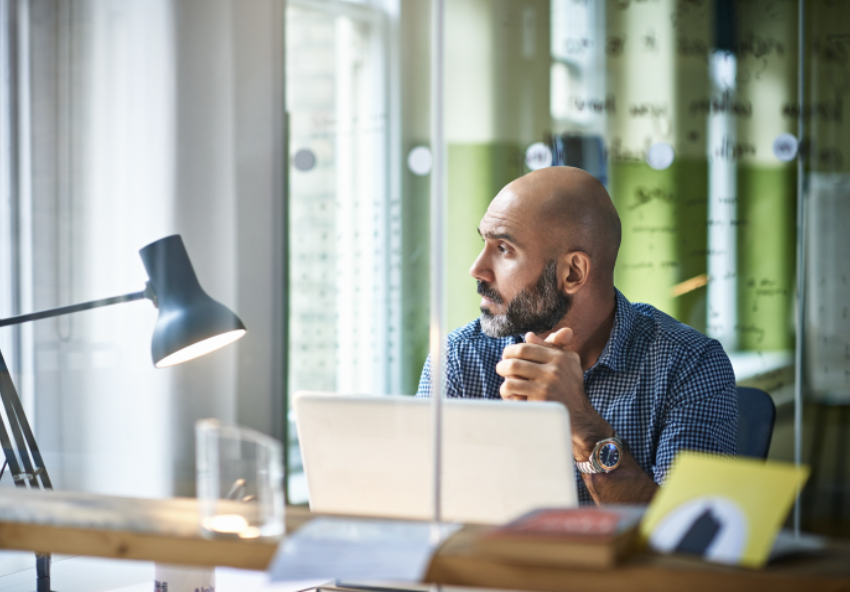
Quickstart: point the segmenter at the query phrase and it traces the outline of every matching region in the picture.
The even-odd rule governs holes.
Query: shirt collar
[[[594,366],[603,365],[617,371],[622,369],[624,350],[631,334],[635,321],[636,313],[631,304],[620,291],[615,288],[615,316],[611,334],[602,353]]]

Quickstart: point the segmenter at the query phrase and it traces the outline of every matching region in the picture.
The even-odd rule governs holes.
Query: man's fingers
[[[532,332],[527,332],[524,337],[526,343],[538,345],[543,345],[547,342]]]
[[[552,360],[553,354],[551,345],[542,345],[526,343],[520,343],[507,346],[503,351],[503,360],[515,358],[540,363],[544,363]]]
[[[516,358],[510,358],[501,360],[496,366],[496,372],[501,376],[507,378],[513,377],[528,380],[532,380],[540,377],[543,372],[543,366],[539,363]]]
[[[572,341],[573,335],[573,330],[570,328],[563,328],[551,334],[546,338],[546,342],[561,348],[565,348]]]
[[[504,400],[526,400],[534,397],[538,390],[535,382],[522,379],[509,377],[505,379],[500,388],[500,394]]]
[[[550,334],[545,340],[534,333],[530,332],[526,333],[525,338],[526,344],[541,345],[545,347],[550,347],[554,346],[560,349],[565,349],[573,339],[573,330],[570,328],[563,328]]]
[[[500,388],[500,393],[501,397],[505,400],[510,400],[523,401],[527,400],[527,397],[522,395],[517,394],[510,389],[510,387],[506,387],[504,382]]]

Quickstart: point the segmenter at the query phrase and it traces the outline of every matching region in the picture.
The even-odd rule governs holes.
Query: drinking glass
[[[252,538],[272,538],[281,536],[284,531],[284,515],[282,445],[278,440],[253,430],[236,425],[222,423],[214,419],[203,419],[196,423],[196,450],[197,492],[201,532],[205,537]]]

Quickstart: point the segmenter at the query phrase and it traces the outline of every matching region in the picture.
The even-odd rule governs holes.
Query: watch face
[[[598,459],[603,468],[610,470],[616,468],[620,462],[621,456],[621,452],[619,446],[612,442],[608,442],[599,449],[598,455]]]

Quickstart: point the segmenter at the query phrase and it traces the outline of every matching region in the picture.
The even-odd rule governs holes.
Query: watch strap
[[[594,467],[592,462],[587,461],[585,462],[576,462],[575,465],[577,469],[580,473],[589,474],[594,474],[599,473],[604,471],[598,470]]]

